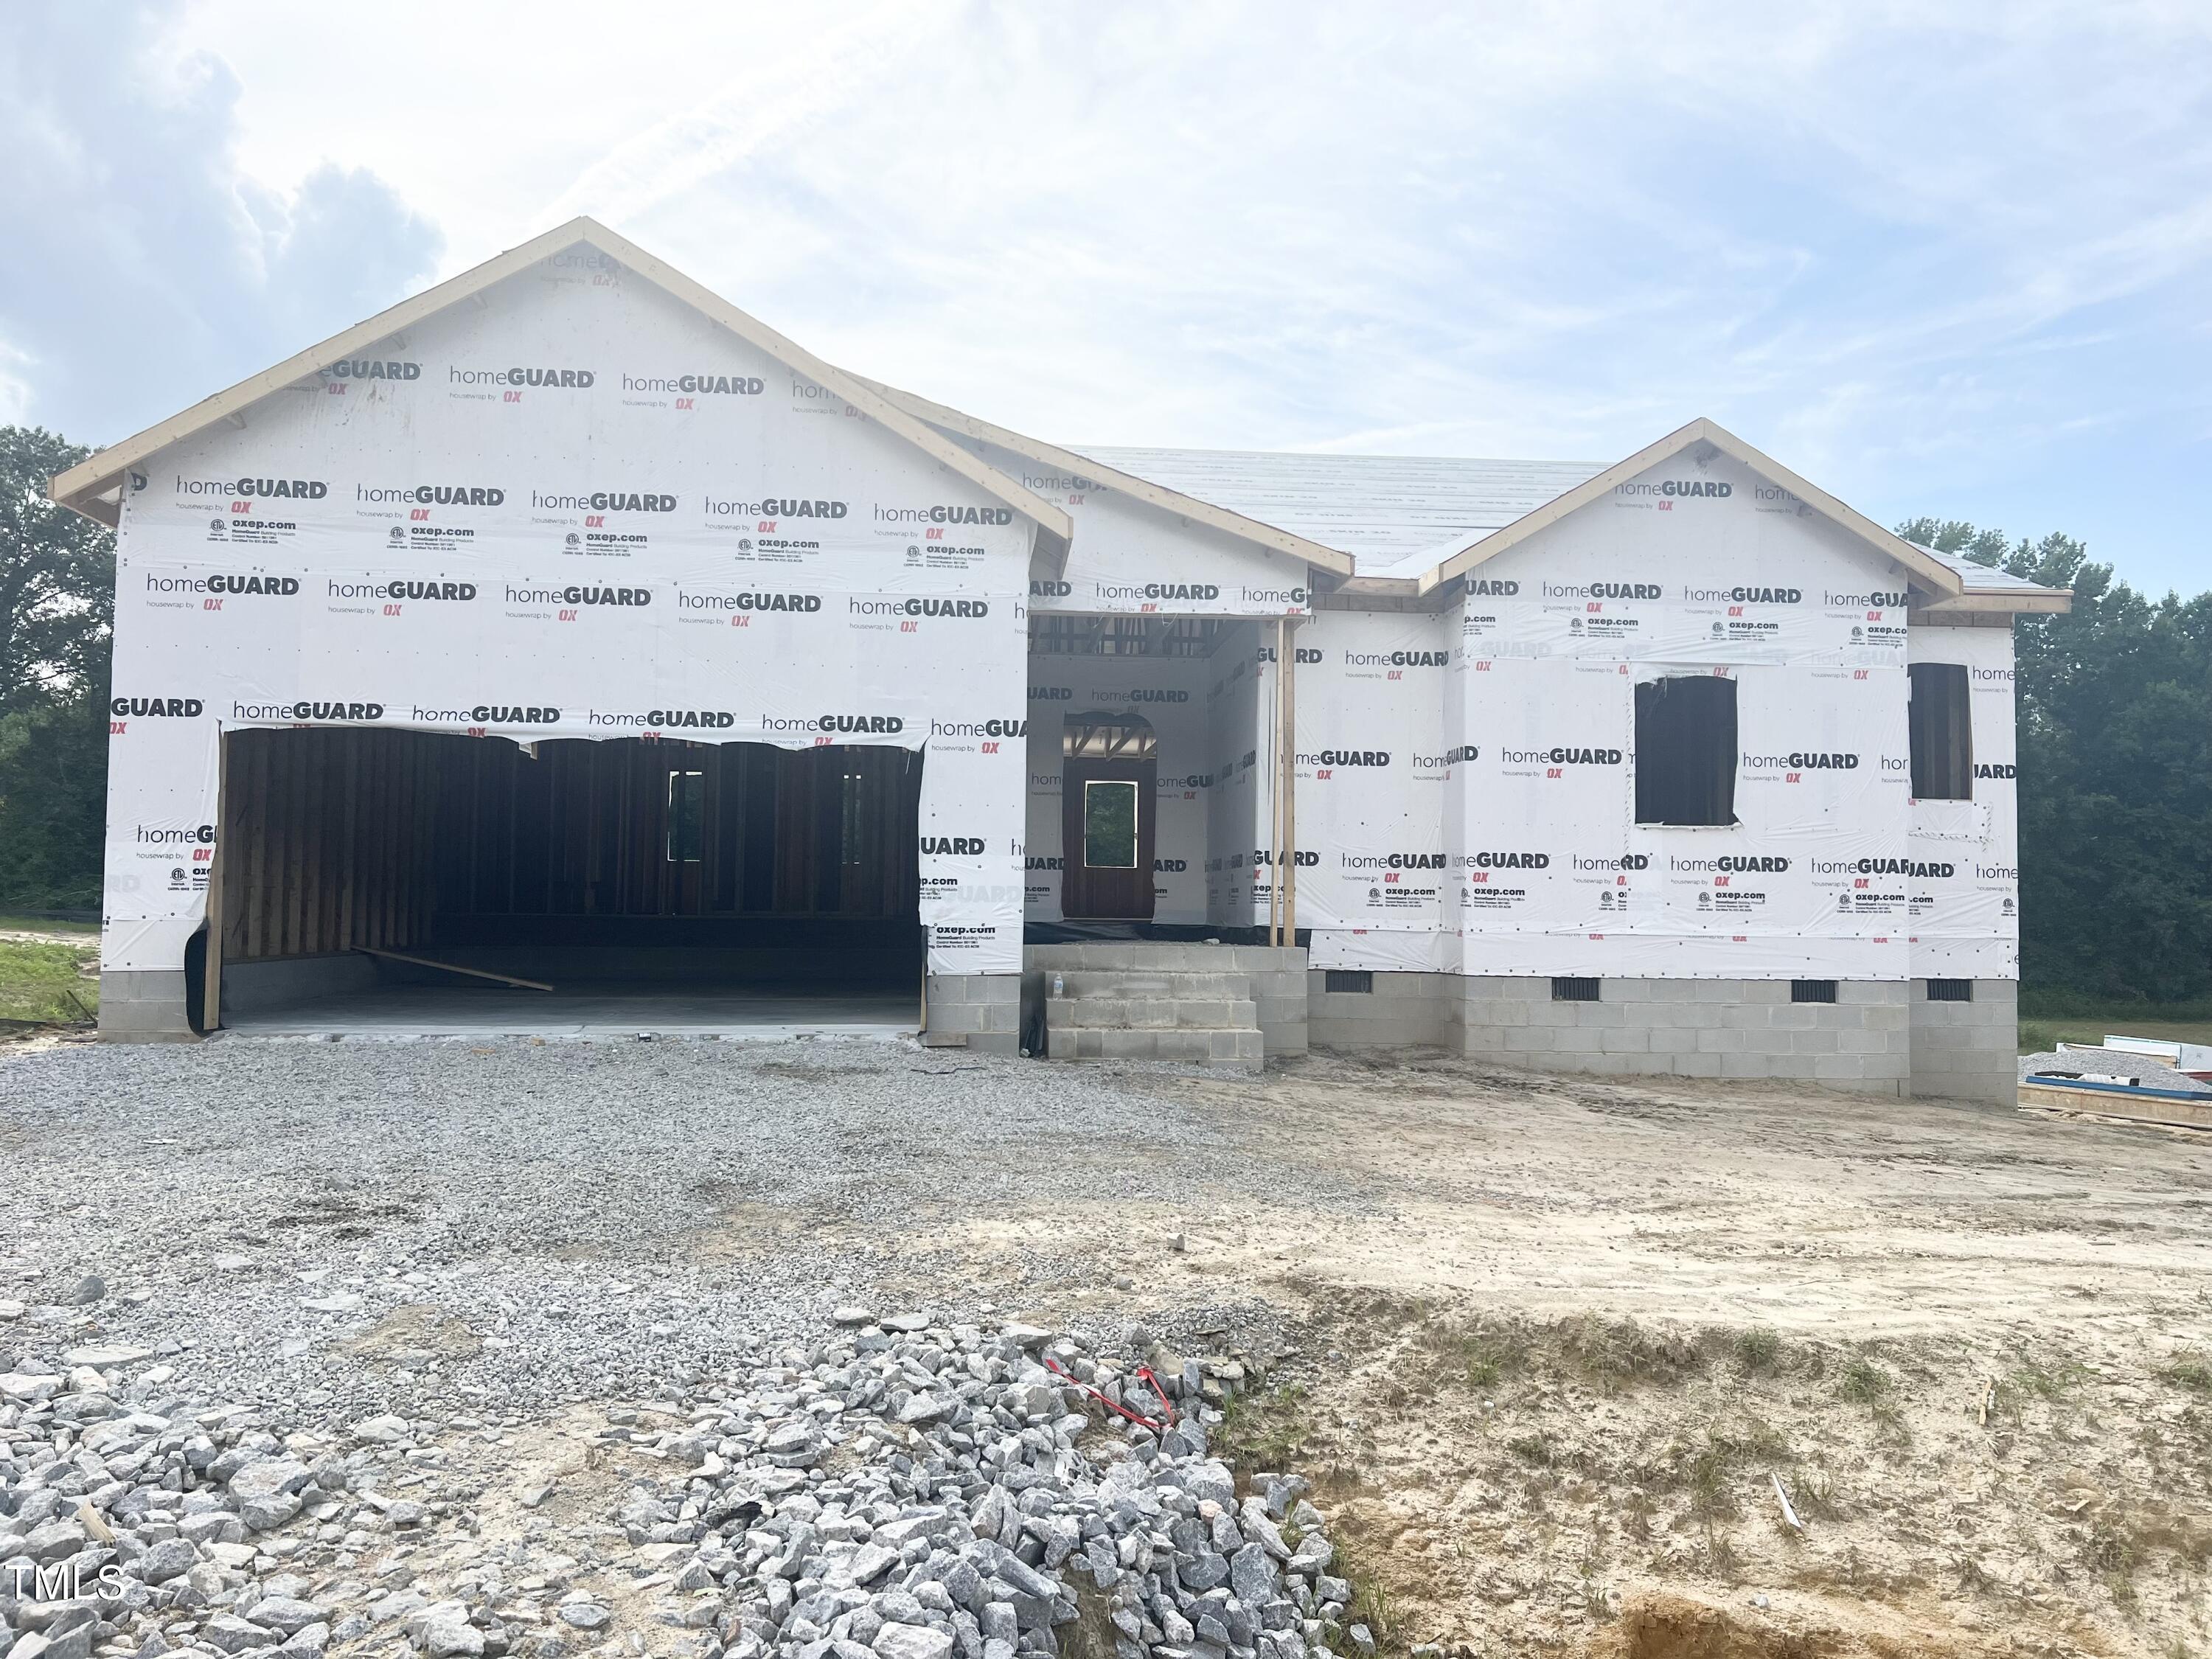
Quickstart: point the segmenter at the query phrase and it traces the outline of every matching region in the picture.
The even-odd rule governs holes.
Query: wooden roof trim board
[[[1425,591],[1459,577],[1571,513],[1598,500],[1618,485],[1703,441],[1789,491],[1904,568],[1936,600],[1957,599],[1966,591],[1960,577],[1948,567],[1802,478],[1709,420],[1700,417],[1530,513],[1468,545],[1420,578]]]
[[[688,276],[589,217],[578,217],[411,297],[88,459],[51,481],[48,494],[58,502],[112,526],[118,514],[108,493],[117,491],[128,471],[161,450],[226,419],[240,424],[248,408],[336,362],[407,331],[551,255],[581,243],[590,245],[793,370],[813,380],[1038,526],[1041,552],[1063,558],[1073,524],[1064,508],[1032,493],[887,399],[871,386],[816,356]]]
[[[2072,610],[2072,589],[2008,587],[1977,590],[1970,587],[1958,598],[1932,601],[1913,607],[1912,617],[1936,619],[1959,615],[2065,614]]]
[[[1349,554],[1109,466],[1082,454],[994,424],[881,382],[854,375],[897,407],[933,425],[1018,453],[1034,461],[1092,478],[1120,493],[1274,552],[1292,556],[1329,574],[1349,577],[1355,573],[1355,561]]]

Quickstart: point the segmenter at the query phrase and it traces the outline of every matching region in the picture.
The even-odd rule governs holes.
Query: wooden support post
[[[1283,624],[1284,647],[1281,663],[1282,711],[1280,721],[1285,761],[1282,775],[1284,859],[1280,882],[1285,892],[1282,946],[1294,946],[1297,927],[1297,850],[1295,787],[1297,771],[1295,686],[1297,619],[1285,619]]]
[[[223,883],[231,827],[227,820],[229,793],[226,786],[229,744],[228,735],[218,730],[217,794],[213,814],[216,835],[206,892],[207,927],[204,952],[204,981],[202,1001],[202,1032],[213,1033],[221,1025],[221,987],[224,947],[225,908]]]
[[[1277,618],[1274,653],[1277,667],[1273,690],[1274,701],[1272,721],[1273,774],[1270,789],[1269,880],[1270,896],[1268,944],[1279,945],[1283,894],[1282,862],[1284,799],[1282,783],[1284,754],[1283,698],[1285,654],[1289,638],[1285,619]]]

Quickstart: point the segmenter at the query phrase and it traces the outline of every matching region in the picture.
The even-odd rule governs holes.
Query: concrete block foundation
[[[923,1039],[925,1044],[951,1046],[1011,1055],[1019,1052],[1022,1014],[1022,979],[1013,975],[931,975],[927,979],[927,1020]]]
[[[1967,981],[1971,1000],[1930,1000],[1927,979],[1910,981],[1911,1092],[1916,1096],[2011,1104],[2018,1100],[2017,1036],[2017,982],[1996,980]]]
[[[1365,991],[1329,990],[1324,971],[1309,975],[1310,1029],[1316,1047],[1347,1049],[1437,1047],[1517,1066],[1593,1074],[1797,1080],[1839,1090],[1888,1096],[1924,1094],[1997,1102],[2012,1099],[2017,988],[2007,981],[1977,981],[1973,1003],[1929,1003],[1924,981],[1838,981],[1834,1003],[1794,1002],[1790,981],[1601,978],[1597,1001],[1554,1000],[1551,978],[1375,971]]]
[[[1318,969],[1309,972],[1306,981],[1310,1041],[1323,1048],[1357,1049],[1453,1046],[1449,1013],[1457,1000],[1461,975],[1443,973],[1376,971],[1366,976],[1370,989],[1364,992],[1328,990],[1329,973]]]
[[[1536,1069],[1599,1074],[1797,1080],[1842,1091],[1901,1097],[1911,1091],[1911,1055],[1906,984],[1891,981],[1841,981],[1833,1003],[1796,1003],[1789,981],[1602,978],[1595,1001],[1556,1000],[1549,976],[1472,976],[1459,980],[1462,994],[1447,1014],[1448,1038],[1458,1051]]]
[[[102,971],[98,1029],[102,1041],[124,1042],[191,1042],[198,1040],[187,1012],[186,975],[182,969],[169,970]]]

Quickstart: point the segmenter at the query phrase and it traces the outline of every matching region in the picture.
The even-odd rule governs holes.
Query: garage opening
[[[910,1031],[917,1026],[926,950],[918,914],[917,830],[921,756],[902,749],[830,746],[790,751],[765,745],[635,739],[508,741],[420,732],[307,729],[233,732],[225,738],[224,811],[214,898],[222,916],[219,1018],[226,1028],[271,1034],[726,1032],[738,1036],[816,1030]]]

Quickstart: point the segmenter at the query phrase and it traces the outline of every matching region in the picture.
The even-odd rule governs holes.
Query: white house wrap
[[[55,495],[119,529],[104,965],[115,1035],[181,1035],[197,1015],[184,990],[228,827],[258,809],[226,776],[225,736],[255,730],[411,732],[540,750],[568,740],[920,755],[890,916],[920,927],[934,999],[979,1009],[968,1040],[1008,1047],[1025,939],[1270,941],[1310,950],[1314,1035],[1361,1041],[1359,974],[1417,993],[1422,1012],[1376,1018],[1373,1041],[1428,1041],[1600,1069],[1795,1075],[1785,1042],[1761,1073],[1674,1045],[1577,1052],[1490,1037],[1516,1018],[1479,1012],[1560,982],[1889,985],[2009,982],[2018,973],[2010,617],[2066,598],[1904,544],[1706,422],[1614,466],[1058,448],[830,368],[589,221],[577,221],[102,453],[55,483]],[[860,762],[844,777],[843,829],[776,830],[821,842],[799,874],[720,878],[714,849],[668,850],[706,873],[653,872],[659,919],[854,915]],[[1735,722],[1711,822],[1662,821],[1638,791],[1662,761],[1642,723],[1697,704]],[[1120,755],[1144,766],[1139,832],[1150,875],[1103,910],[1089,880],[1097,797],[1066,798],[1066,768]],[[710,836],[767,860],[768,806],[740,830],[738,784],[714,774]],[[1949,744],[1945,799],[1914,798],[1922,732]],[[441,748],[422,822],[450,825],[455,749]],[[1957,710],[1911,716],[1915,684],[1966,687]],[[286,959],[360,943],[343,921],[312,945],[252,947]],[[435,941],[447,910],[422,888],[417,935]],[[577,928],[613,901],[574,904]]]

